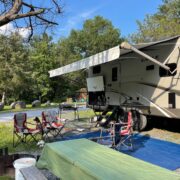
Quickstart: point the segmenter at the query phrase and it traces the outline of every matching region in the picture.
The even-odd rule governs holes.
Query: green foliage
[[[41,35],[43,36],[35,36],[32,41],[31,44],[31,51],[30,58],[33,68],[32,75],[33,83],[32,90],[33,88],[34,99],[38,99],[39,97],[39,95],[42,99],[42,101],[46,101],[49,99],[48,94],[54,93],[53,92],[53,90],[51,86],[51,78],[50,80],[48,71],[54,68],[56,56],[56,46],[52,41],[52,37],[51,37],[46,34]]]
[[[45,34],[34,36],[29,44],[23,42],[22,38],[17,34],[13,34],[10,36],[0,36],[0,96],[5,91],[9,103],[16,100],[23,100],[27,103],[31,103],[33,100],[41,98],[41,101],[44,102],[48,100],[60,102],[61,101],[65,101],[68,96],[75,96],[76,90],[86,86],[85,79],[86,76],[85,71],[72,73],[67,75],[53,78],[49,78],[49,74],[48,71],[65,65],[100,52],[119,44],[122,40],[120,37],[120,33],[118,29],[114,28],[111,22],[97,15],[94,19],[86,20],[81,30],[72,30],[69,37],[61,39],[56,43],[52,41],[52,37]]]
[[[59,48],[61,56],[60,55],[60,59],[64,65],[65,64],[72,62],[81,58],[90,56],[100,52],[108,49],[119,44],[120,43],[122,39],[120,39],[120,33],[118,29],[114,28],[111,22],[104,18],[100,16],[97,16],[93,19],[87,20],[84,22],[83,29],[81,30],[72,30],[68,38],[59,40]]]
[[[158,10],[158,12],[153,15],[147,15],[144,20],[143,22],[137,21],[137,22],[139,29],[138,33],[135,33],[131,35],[132,42],[133,41],[137,43],[142,42],[146,42],[159,40],[180,34],[180,0],[163,0],[163,5],[160,6]]]
[[[29,62],[29,52],[28,48],[24,45],[21,37],[17,34],[13,34],[9,37],[1,35],[0,38],[0,90],[0,94],[1,94],[6,91],[6,95],[11,96],[13,96],[14,100],[20,99],[27,90],[30,80],[31,80],[30,75],[31,65]]]
[[[59,40],[58,45],[58,50],[59,54],[58,58],[60,66],[62,66],[87,57],[108,49],[119,44],[122,40],[120,37],[120,33],[118,29],[114,28],[114,27],[111,22],[104,18],[100,16],[96,16],[94,19],[86,20],[84,23],[82,30],[72,30],[68,38],[64,38]],[[84,71],[80,72],[77,72],[66,75],[66,79],[71,79],[70,85],[68,85],[68,87],[66,91],[68,96],[69,95],[73,93],[72,92],[83,87],[85,87],[85,79],[86,75]]]
[[[83,52],[85,57],[101,52],[119,44],[121,42],[119,30],[113,27],[112,23],[109,21],[100,16],[97,16],[93,19],[91,19],[84,22],[83,28],[79,33],[79,42],[81,42],[81,55]],[[74,32],[73,30],[72,33]]]

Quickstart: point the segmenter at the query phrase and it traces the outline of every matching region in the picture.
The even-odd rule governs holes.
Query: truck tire
[[[139,126],[139,131],[140,131],[144,130],[147,126],[147,117],[145,115],[141,114],[140,113]]]

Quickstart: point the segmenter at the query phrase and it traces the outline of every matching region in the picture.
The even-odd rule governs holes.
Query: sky
[[[91,19],[96,16],[99,15],[111,21],[115,28],[119,29],[121,33],[121,37],[127,37],[131,34],[137,32],[138,28],[136,21],[138,20],[142,22],[146,15],[152,15],[158,11],[158,7],[162,4],[162,0],[60,0],[62,8],[63,13],[61,15],[58,19],[58,25],[53,31],[49,31],[49,34],[53,36],[57,40],[62,37],[67,37],[72,29],[82,29],[83,24],[87,19]],[[20,28],[16,29],[11,22],[7,25],[0,27],[0,34],[9,34],[12,32],[18,31],[25,39],[31,31],[26,28]],[[47,6],[48,7],[50,0],[48,1],[41,0],[39,3]],[[33,0],[29,0],[30,2]]]
[[[119,29],[120,29],[121,35],[123,37],[127,37],[128,35],[133,33],[137,31],[138,27],[137,28],[136,20],[138,20],[142,21],[147,14],[151,15],[157,12],[159,5],[163,4],[162,3],[162,0],[64,0],[63,2],[62,0],[63,8],[63,13],[61,16],[59,20],[59,25],[56,29],[55,35],[59,37],[67,37],[71,29],[81,29],[84,21],[98,15],[102,16],[107,19],[111,21],[114,26]]]

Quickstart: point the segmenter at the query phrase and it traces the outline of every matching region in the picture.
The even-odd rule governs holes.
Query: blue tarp
[[[135,134],[133,138],[133,142],[134,150],[132,151],[125,149],[124,149],[120,151],[136,158],[143,160],[156,165],[166,168],[170,170],[174,170],[178,168],[180,168],[180,145],[178,144],[173,143],[149,137],[148,135],[144,136],[137,134]],[[99,137],[101,132],[97,131],[96,132],[84,133],[77,135],[67,137],[63,140],[77,139],[82,138],[90,138]],[[104,133],[105,136],[108,133]]]
[[[180,168],[180,145],[166,141],[161,140],[153,138],[152,138],[148,136],[135,135],[133,139],[134,149],[134,151],[133,152],[129,151],[122,151],[125,153],[132,156],[162,167],[166,168],[170,170],[175,170],[178,168]]]

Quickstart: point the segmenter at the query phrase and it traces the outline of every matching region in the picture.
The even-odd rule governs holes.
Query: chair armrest
[[[123,126],[122,125],[121,130],[123,130],[128,128],[129,129],[133,127],[133,125],[128,126],[130,125],[125,125],[127,126]]]
[[[58,120],[62,123],[66,124],[67,123],[67,119],[65,119],[59,118]]]
[[[120,130],[121,131],[127,129],[128,126],[122,126]]]
[[[36,124],[34,123],[26,122],[25,124],[37,125],[37,122]]]

